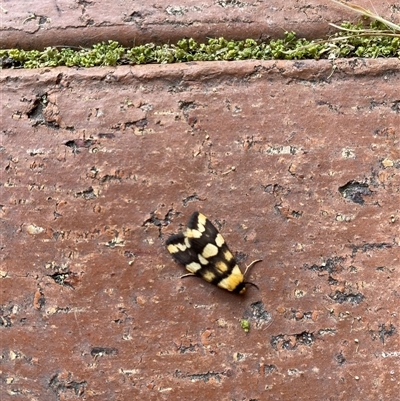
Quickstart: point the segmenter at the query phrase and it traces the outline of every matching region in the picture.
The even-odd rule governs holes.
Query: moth
[[[207,217],[199,212],[194,212],[188,221],[186,230],[180,233],[171,236],[167,239],[166,244],[167,249],[176,261],[184,266],[190,273],[184,276],[195,275],[223,289],[236,293],[243,294],[246,290],[246,283],[258,287],[254,284],[243,280],[250,266],[262,260],[254,260],[247,268],[243,275],[233,255],[229,249],[223,237]]]

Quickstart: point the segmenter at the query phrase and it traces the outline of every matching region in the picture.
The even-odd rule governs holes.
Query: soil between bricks
[[[334,72],[329,61],[208,63],[165,66],[144,66],[80,70],[64,68],[32,71],[2,71],[1,211],[2,216],[1,321],[4,397],[47,400],[64,399],[140,399],[307,400],[395,400],[399,393],[400,239],[399,235],[400,135],[399,60],[337,60]],[[250,288],[244,297],[232,295],[196,278],[179,279],[185,270],[175,264],[163,245],[167,236],[180,230],[194,210],[202,210],[220,230],[243,267],[253,259],[264,259],[252,269],[249,279],[261,289]],[[242,317],[250,321],[251,331],[246,334],[239,324]]]

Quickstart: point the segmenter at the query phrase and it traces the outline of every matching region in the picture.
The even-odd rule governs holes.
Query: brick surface
[[[400,267],[400,189],[400,60],[352,60],[325,61],[204,63],[85,69],[0,70],[1,99],[0,186],[1,258],[0,276],[1,400],[289,400],[396,400],[400,391]],[[127,45],[149,41],[174,42],[184,36],[200,39],[218,36],[239,38],[281,36],[285,30],[295,30],[300,36],[320,37],[329,30],[328,22],[338,22],[356,17],[328,1],[258,2],[169,3],[161,0],[156,3],[123,3],[47,1],[2,2],[1,47],[37,48],[52,45],[86,46],[110,38]],[[186,271],[175,263],[164,247],[166,237],[181,230],[194,210],[203,211],[220,230],[243,268],[254,259],[264,259],[252,268],[248,279],[260,288],[250,287],[244,296],[233,295],[196,278],[180,278]],[[398,22],[398,7],[383,2],[374,6],[377,12]],[[250,322],[249,334],[240,325],[241,318]],[[357,4],[373,8],[368,0]]]
[[[399,60],[337,60],[333,71],[331,62],[241,62],[84,69],[2,71],[1,221],[2,245],[1,279],[2,399],[54,400],[58,399],[117,400],[139,399],[306,400],[393,400],[399,395],[399,357],[400,269],[399,205],[400,165]],[[194,210],[201,210],[218,226],[242,266],[259,257],[264,261],[254,266],[249,277],[261,290],[250,287],[245,297],[230,294],[196,278],[180,278],[185,269],[175,264],[163,245],[167,236],[181,230]],[[239,324],[243,317],[252,324],[247,335]]]

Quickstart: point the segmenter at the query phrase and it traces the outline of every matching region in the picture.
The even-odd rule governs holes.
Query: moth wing
[[[222,236],[216,228],[209,219],[205,217],[202,213],[194,212],[189,219],[185,233],[189,240],[192,248],[199,254],[202,254],[205,247],[209,244],[216,244],[217,238],[221,238],[222,242],[225,242]]]
[[[193,262],[198,262],[198,255],[192,247],[188,247],[186,241],[185,242],[186,237],[183,233],[179,233],[169,237],[166,241],[167,250],[168,250],[176,261],[186,267],[188,265]]]

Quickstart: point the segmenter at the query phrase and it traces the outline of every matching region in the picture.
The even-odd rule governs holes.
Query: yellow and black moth
[[[211,222],[202,213],[194,212],[188,222],[186,230],[180,233],[170,236],[166,242],[167,249],[178,263],[182,264],[191,273],[187,275],[196,275],[213,284],[219,287],[235,293],[243,294],[246,289],[245,284],[251,284],[258,288],[255,284],[244,281],[244,277],[249,267],[260,260],[252,262],[246,269],[243,275],[233,255],[229,249],[223,237]]]

